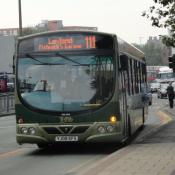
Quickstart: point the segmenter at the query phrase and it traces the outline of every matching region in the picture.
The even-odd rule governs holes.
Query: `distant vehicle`
[[[157,96],[158,98],[162,98],[167,97],[167,88],[169,84],[167,83],[160,83],[160,86],[157,92]]]
[[[7,85],[7,91],[9,92],[13,92],[14,90],[14,83],[12,82],[8,82]]]
[[[5,93],[10,91],[11,93],[14,89],[14,75],[13,75],[10,73],[4,72],[0,72],[0,92]]]
[[[155,80],[151,82],[150,85],[150,89],[152,93],[155,92],[157,92],[157,90],[160,86],[160,83],[156,80]]]
[[[166,66],[160,68],[158,73],[157,76],[156,80],[161,83],[167,83],[175,81],[175,76],[173,72],[173,70]]]
[[[152,71],[147,71],[147,81],[150,82],[154,81],[156,79],[157,73],[158,72]]]
[[[7,86],[8,76],[6,72],[0,72],[0,92],[5,93],[3,92],[7,92]]]
[[[166,66],[147,66],[147,81],[150,83],[156,79],[157,78],[157,74],[163,69],[168,67]]]

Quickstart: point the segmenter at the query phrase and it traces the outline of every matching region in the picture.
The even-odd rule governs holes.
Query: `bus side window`
[[[120,55],[120,70],[126,72],[124,73],[125,75],[125,84],[128,95],[130,95],[130,73],[131,75],[130,70],[130,65],[127,63],[129,63],[129,59],[128,56],[123,54],[124,55]]]
[[[134,60],[134,64],[135,78],[135,92],[138,93],[139,93],[139,88],[138,75],[138,64],[136,60]]]
[[[134,87],[133,76],[133,72],[132,61],[132,57],[130,60],[130,78],[131,76],[130,80],[131,84],[130,87],[131,85],[131,91],[133,95],[134,93]]]
[[[128,71],[128,57],[125,55],[120,55],[120,70],[124,71]]]
[[[131,71],[130,62],[131,58],[128,58],[128,69],[127,73],[128,83],[128,95],[131,95],[132,89],[130,88],[132,87],[131,83],[132,85],[131,80]]]

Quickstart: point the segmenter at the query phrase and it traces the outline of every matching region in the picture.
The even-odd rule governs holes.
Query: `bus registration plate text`
[[[72,141],[70,142],[74,141],[72,142],[78,141],[78,136],[56,136],[55,139],[55,141],[60,142],[67,142]]]

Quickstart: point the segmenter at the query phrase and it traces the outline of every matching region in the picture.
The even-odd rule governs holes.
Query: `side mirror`
[[[120,60],[121,70],[123,71],[127,71],[128,69],[128,57],[125,55],[120,55]]]

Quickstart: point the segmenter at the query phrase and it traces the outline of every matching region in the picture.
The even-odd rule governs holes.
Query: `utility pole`
[[[19,12],[19,35],[22,36],[22,18],[21,5],[21,0],[18,0],[18,6],[19,10],[18,8]]]

